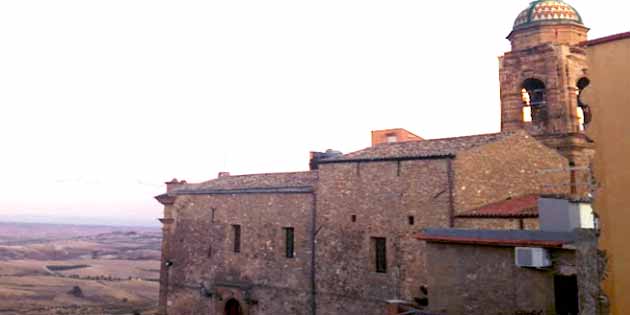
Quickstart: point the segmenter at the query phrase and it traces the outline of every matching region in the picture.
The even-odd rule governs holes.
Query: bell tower
[[[592,142],[583,132],[590,120],[590,108],[580,100],[580,94],[588,85],[588,68],[585,51],[581,45],[587,40],[588,28],[584,26],[581,16],[573,7],[561,0],[538,0],[530,3],[528,7],[517,16],[511,33],[506,37],[511,43],[512,50],[500,57],[501,117],[502,132],[523,129],[548,146],[557,150],[569,160],[572,168],[590,171],[590,163],[594,154]],[[579,175],[572,173],[572,194],[583,181],[586,185],[586,179],[578,179]]]

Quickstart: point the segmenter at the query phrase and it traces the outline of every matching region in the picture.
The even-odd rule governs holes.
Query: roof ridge
[[[312,170],[308,171],[286,172],[278,172],[258,173],[246,174],[232,175],[211,179],[204,181],[196,183],[189,183],[187,184],[198,185],[208,183],[219,180],[219,179],[234,178],[244,177],[263,176],[281,175],[300,174],[316,174],[318,170]]]
[[[426,139],[414,141],[410,141],[386,143],[380,143],[374,146],[400,145],[408,145],[420,142],[435,141],[455,140],[459,140],[469,138],[482,137],[486,136],[507,135],[505,136],[515,134],[512,132],[497,132],[495,133],[491,133],[471,135],[448,137],[440,138]],[[369,146],[364,149],[370,148]]]
[[[247,174],[231,175],[223,177],[222,178],[238,177],[257,176],[278,175],[300,174],[316,173],[318,171],[316,170],[309,170],[311,171],[306,171],[286,172],[276,172],[256,173]]]

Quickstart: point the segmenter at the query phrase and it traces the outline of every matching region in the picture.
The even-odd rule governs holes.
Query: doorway
[[[242,315],[242,312],[241,307],[239,303],[236,299],[231,299],[226,303],[225,310],[225,315]]]
[[[578,290],[577,276],[554,276],[554,287],[556,311],[557,315],[577,315],[579,311]]]

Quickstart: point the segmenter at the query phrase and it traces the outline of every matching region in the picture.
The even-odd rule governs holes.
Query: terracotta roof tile
[[[309,171],[307,172],[274,173],[228,176],[222,177],[204,182],[195,184],[186,184],[176,188],[173,191],[176,195],[178,192],[204,190],[223,190],[246,189],[261,189],[284,188],[295,188],[312,187],[316,184],[318,176],[317,171]]]
[[[477,209],[466,211],[457,215],[460,218],[533,218],[538,217],[538,195],[526,195],[486,205]]]
[[[400,158],[424,158],[454,155],[458,152],[466,150],[503,139],[513,133],[495,133],[493,134],[488,134],[469,136],[408,142],[386,143],[380,144],[370,147],[335,158],[323,161],[325,163],[332,163],[342,161],[364,160],[377,159]]]

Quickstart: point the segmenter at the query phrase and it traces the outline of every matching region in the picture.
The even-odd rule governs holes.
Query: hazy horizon
[[[14,223],[21,224],[42,224],[65,225],[96,226],[127,227],[145,227],[158,228],[162,225],[156,218],[152,220],[148,219],[131,220],[125,219],[113,219],[110,217],[100,217],[62,216],[39,214],[8,214],[0,218],[0,223],[6,223],[10,224]]]
[[[349,152],[369,146],[371,129],[405,128],[425,138],[432,138],[498,132],[500,125],[498,57],[511,48],[506,38],[518,13],[527,7],[530,1],[449,2],[328,0],[305,2],[281,0],[225,2],[193,0],[180,2],[139,0],[135,1],[0,1],[0,109],[0,136],[2,140],[0,220],[9,219],[156,225],[163,208],[153,197],[165,191],[164,181],[176,178],[196,182],[212,179],[222,170],[237,174],[308,170],[308,152],[334,149]],[[629,31],[626,16],[630,3],[619,0],[590,1],[568,0],[581,14],[592,38]]]

